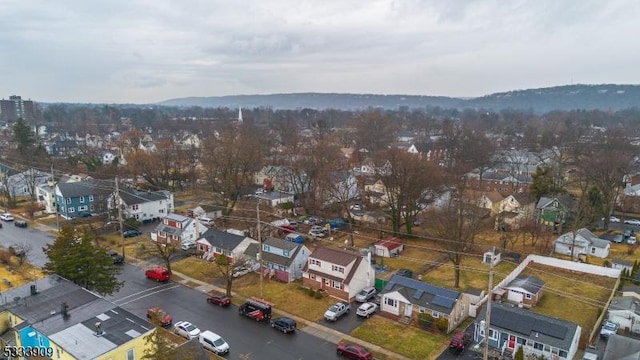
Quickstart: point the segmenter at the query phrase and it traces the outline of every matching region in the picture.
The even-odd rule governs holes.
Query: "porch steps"
[[[513,349],[507,348],[506,347],[503,354],[503,358],[506,359],[513,359],[514,357],[514,353]]]
[[[407,316],[403,316],[398,319],[399,322],[403,324],[408,325],[411,323],[412,319],[412,318]]]

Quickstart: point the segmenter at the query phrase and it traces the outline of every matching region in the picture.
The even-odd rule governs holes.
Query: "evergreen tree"
[[[97,246],[91,236],[85,232],[78,236],[73,226],[63,226],[55,241],[51,244],[46,245],[43,249],[49,260],[44,266],[44,270],[49,273],[55,273],[81,286],[104,295],[111,294],[119,290],[123,283],[117,280],[117,276],[122,269],[113,264],[113,260],[108,256],[105,249]]]
[[[519,346],[518,349],[515,354],[514,359],[517,360],[524,360],[524,356],[523,347],[521,346]]]

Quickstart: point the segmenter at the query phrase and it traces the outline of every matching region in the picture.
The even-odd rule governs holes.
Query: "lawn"
[[[468,288],[484,289],[488,289],[489,271],[489,265],[481,263],[481,257],[475,257],[469,256],[464,258],[461,265],[460,280],[460,289],[464,290]],[[452,288],[454,284],[454,271],[453,264],[447,259],[442,265],[431,270],[422,276],[422,280],[429,283],[446,288]],[[518,265],[512,262],[502,261],[494,268],[494,277],[493,281],[494,285],[498,283],[506,277]]]
[[[567,320],[579,324],[583,329],[583,334],[589,335],[604,305],[614,289],[616,279],[565,270],[538,264],[532,264],[523,271],[522,275],[535,275],[545,282],[544,294],[538,304],[533,308],[535,312]]]
[[[409,325],[404,325],[380,316],[374,316],[367,321],[351,333],[352,336],[377,345],[389,350],[413,359],[434,359],[440,354],[443,349],[443,345],[447,342],[448,336],[444,335],[431,333],[421,330]]]
[[[189,258],[182,259],[172,264],[172,270],[182,273],[188,276],[211,284],[215,279],[220,279],[222,275],[217,265],[212,262],[204,261],[195,257],[187,257]]]

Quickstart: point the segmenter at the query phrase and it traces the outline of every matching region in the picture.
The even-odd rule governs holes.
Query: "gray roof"
[[[640,316],[640,305],[639,301],[636,297],[632,296],[622,296],[620,297],[615,297],[613,298],[609,307],[609,311],[622,311],[627,310],[632,312]]]
[[[129,206],[132,205],[158,201],[163,200],[167,200],[169,197],[168,192],[163,190],[151,192],[147,191],[142,191],[133,189],[131,190],[120,190],[120,197],[125,204]]]
[[[107,194],[114,188],[108,182],[98,183],[92,180],[87,181],[60,183],[57,184],[57,187],[64,198],[72,198],[91,195]]]
[[[386,285],[381,294],[398,291],[401,294],[413,304],[440,312],[446,314],[450,314],[460,296],[460,292],[442,288],[417,280],[398,275],[394,275]]]
[[[94,358],[148,332],[154,327],[145,320],[134,315],[99,296],[67,280],[56,275],[51,275],[37,281],[37,294],[31,296],[30,287],[32,283],[7,291],[3,295],[8,300],[2,308],[22,318],[24,322],[17,325],[20,329],[30,326],[60,345],[75,358],[86,359]],[[99,337],[95,336],[95,325],[99,321],[104,334]],[[61,307],[65,302],[68,306],[68,317],[64,317],[61,312]]]
[[[610,246],[610,242],[606,240],[601,239],[594,234],[586,228],[582,228],[576,231],[576,239],[582,238],[588,242],[593,246],[599,248],[606,248]],[[574,240],[573,237],[573,232],[568,232],[558,237],[557,242],[568,244],[572,244]]]
[[[635,339],[615,334],[611,334],[608,339],[606,347],[603,356],[603,360],[640,360],[640,340]]]
[[[535,276],[530,275],[528,276],[519,276],[510,282],[506,287],[509,288],[514,288],[516,287],[521,288],[532,294],[537,294],[544,286],[545,282]]]
[[[287,267],[289,267],[303,246],[292,242],[276,238],[270,237],[263,241],[264,244],[276,248],[290,251],[290,257],[283,256],[269,252],[263,251],[262,255],[265,262],[281,265]],[[244,254],[252,258],[256,258],[256,254],[258,253],[260,244],[258,243],[251,243],[244,252]]]
[[[571,348],[572,341],[579,326],[571,322],[536,313],[524,308],[520,308],[510,305],[498,303],[493,303],[491,309],[491,327],[495,329],[501,329],[510,333],[521,336],[528,339],[567,351]],[[486,319],[486,311],[483,311],[478,318],[479,322]]]
[[[214,228],[210,228],[203,233],[201,237],[207,240],[211,245],[221,249],[232,251],[245,239],[245,237],[227,232],[221,231]]]
[[[541,197],[536,205],[536,209],[540,209],[545,208],[551,206],[556,199],[562,207],[567,210],[571,210],[575,202],[570,195],[561,195],[556,197]]]

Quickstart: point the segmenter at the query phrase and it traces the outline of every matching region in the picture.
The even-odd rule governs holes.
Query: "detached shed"
[[[402,240],[394,237],[390,238],[377,241],[374,245],[375,251],[375,256],[388,257],[394,257],[399,255],[403,251],[404,247]]]

